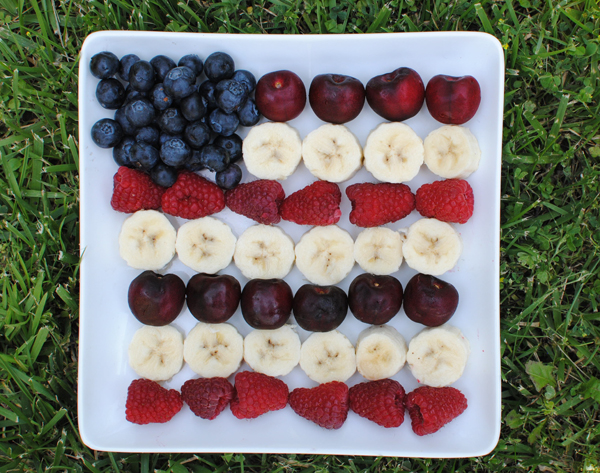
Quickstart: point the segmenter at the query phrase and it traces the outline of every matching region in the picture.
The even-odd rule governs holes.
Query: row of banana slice
[[[294,262],[305,277],[314,284],[332,285],[344,280],[357,261],[364,271],[376,274],[390,274],[398,270],[404,258],[410,267],[424,274],[440,275],[454,267],[462,253],[462,239],[450,224],[433,219],[420,219],[402,233],[383,227],[364,229],[354,241],[348,232],[335,225],[313,228],[304,234],[297,244],[279,227],[258,224],[247,228],[237,239],[228,225],[215,217],[207,217],[186,222],[177,231],[166,217],[157,210],[137,211],[123,223],[119,238],[120,254],[129,266],[137,269],[158,270],[167,265],[176,253],[182,263],[198,272],[214,274],[228,266],[233,261],[247,279],[283,278],[291,271]]]
[[[302,160],[309,171],[317,178],[332,182],[342,182],[351,178],[363,165],[378,181],[400,183],[409,181],[417,175],[423,163],[435,174],[446,179],[454,178],[465,179],[478,168],[481,154],[477,139],[467,127],[446,125],[433,131],[423,140],[406,124],[398,122],[386,122],[379,125],[369,134],[363,151],[359,141],[349,129],[343,125],[325,124],[310,133],[302,140],[298,131],[286,123],[267,122],[252,128],[243,142],[243,158],[248,172],[261,179],[285,179],[291,175]]]
[[[156,381],[167,380],[180,371],[185,361],[193,371],[203,377],[228,377],[240,367],[243,360],[255,371],[272,376],[286,376],[299,364],[309,378],[319,383],[334,381],[346,382],[357,370],[365,379],[374,380],[392,377],[401,370],[406,362],[419,383],[436,387],[447,386],[458,380],[463,373],[470,351],[469,342],[458,328],[448,325],[425,328],[412,338],[408,346],[400,333],[390,325],[372,326],[359,333],[355,348],[346,336],[337,330],[312,334],[302,343],[293,326],[287,324],[276,330],[254,330],[244,338],[233,325],[227,323],[219,324],[198,323],[185,338],[174,326],[153,327],[145,325],[136,332],[129,346],[129,364],[138,375]]]

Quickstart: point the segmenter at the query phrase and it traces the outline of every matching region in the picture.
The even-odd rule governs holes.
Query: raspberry
[[[289,392],[287,385],[282,381],[276,378],[260,373],[248,371],[244,371],[236,374],[234,392],[230,407],[234,416],[239,419],[248,419],[255,418],[267,412],[283,409],[287,405]]]
[[[465,224],[473,214],[474,202],[473,190],[467,181],[454,179],[450,179],[422,185],[416,192],[416,207],[419,213],[425,217],[437,219],[446,222]]]
[[[286,198],[281,205],[280,210],[281,218],[301,225],[315,225],[320,226],[331,225],[337,223],[341,216],[340,204],[341,200],[341,193],[337,184],[332,183],[325,181],[317,181],[312,184],[300,190],[295,192]]]
[[[141,171],[121,166],[113,177],[114,187],[111,204],[114,210],[126,213],[133,213],[139,210],[156,210],[160,208],[161,204],[161,198],[166,189],[156,184],[155,184],[147,174]]]
[[[362,183],[349,186],[346,190],[346,193],[351,202],[352,210],[349,216],[350,222],[361,227],[375,227],[399,220],[410,214],[415,208],[415,198],[408,186],[404,184],[388,183]]]
[[[258,180],[251,182],[239,185],[235,188],[226,192],[225,197],[226,205],[234,212],[245,216],[262,224],[274,224],[280,222],[279,208],[285,197],[285,193],[280,183],[273,180]]]
[[[299,415],[313,422],[322,427],[329,429],[339,429],[344,423],[347,417],[349,406],[349,393],[348,386],[344,383],[336,381],[332,381],[310,389],[306,388],[296,388],[290,394],[289,402],[292,409]]]
[[[233,387],[227,379],[220,377],[208,378],[192,379],[185,382],[181,389],[182,400],[187,404],[196,416],[206,419],[211,420],[217,417],[225,408],[229,403],[233,397]]]
[[[162,197],[162,210],[167,214],[188,219],[196,219],[216,213],[222,210],[225,206],[223,191],[217,185],[198,175],[192,172],[184,171],[179,173],[177,180],[174,185],[165,192]]]
[[[168,390],[159,385],[157,382],[146,379],[136,379],[129,385],[126,403],[126,419],[135,424],[164,423],[168,421],[181,410],[183,404],[180,393],[174,389]]]
[[[389,379],[384,379],[380,380],[361,383],[350,388],[349,393],[350,408],[357,414],[370,420],[381,426],[388,428],[400,426],[404,420],[404,409],[405,392],[403,388],[397,381]]]
[[[457,389],[450,387],[437,387],[421,386],[407,395],[405,404],[411,418],[412,428],[415,433],[420,436],[433,433],[437,431],[459,415],[467,408],[467,401],[463,394]]]

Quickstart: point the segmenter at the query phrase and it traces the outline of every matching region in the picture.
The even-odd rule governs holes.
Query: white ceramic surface
[[[234,35],[133,32],[97,32],[86,39],[80,55],[79,102],[81,197],[81,276],[78,417],[82,440],[93,450],[137,452],[250,452],[363,455],[418,457],[463,457],[484,455],[494,449],[499,437],[501,404],[499,297],[499,231],[501,140],[504,71],[503,52],[498,41],[488,34],[464,32],[310,36]],[[289,407],[252,420],[237,420],[227,408],[215,421],[197,419],[186,406],[167,424],[139,426],[125,420],[126,387],[137,377],[128,364],[127,346],[139,324],[130,312],[126,300],[129,283],[140,272],[130,268],[119,257],[117,237],[126,215],[111,210],[112,178],[117,169],[110,150],[99,149],[90,139],[91,126],[99,119],[115,113],[101,108],[94,97],[98,80],[88,71],[91,56],[106,49],[120,57],[131,52],[146,60],[163,53],[176,60],[191,52],[203,58],[218,50],[231,54],[238,68],[250,70],[258,78],[268,72],[281,69],[294,70],[308,86],[316,74],[333,72],[355,76],[365,84],[372,77],[406,65],[418,71],[425,83],[436,74],[473,75],[480,83],[483,98],[477,114],[467,125],[478,139],[482,150],[481,168],[468,179],[475,193],[475,215],[465,225],[455,225],[464,240],[464,252],[455,268],[441,277],[455,285],[461,295],[458,310],[450,322],[460,328],[470,341],[472,352],[463,377],[453,385],[464,393],[470,406],[463,414],[435,434],[419,437],[412,432],[408,412],[403,426],[387,430],[351,412],[341,430],[325,430],[296,415]],[[364,146],[367,135],[382,119],[366,105],[358,118],[347,124]],[[342,217],[339,224],[356,238],[361,229],[349,223],[350,204],[343,191],[349,184],[374,180],[364,167],[353,179],[342,184]],[[406,121],[422,138],[440,125],[429,114],[425,105],[418,115]],[[315,180],[302,165],[291,177],[281,183],[288,195]],[[308,105],[301,116],[289,123],[298,129],[302,137],[321,124]],[[253,222],[226,209],[215,216],[229,224],[238,237]],[[390,322],[409,341],[422,327],[406,318],[403,310]],[[298,368],[283,378],[290,388],[311,387],[315,384]],[[349,315],[339,329],[355,343],[358,335],[366,326]],[[184,382],[196,375],[186,366],[164,386],[179,389]],[[395,377],[408,392],[419,386],[406,366]],[[175,259],[165,271],[178,274],[186,283],[194,272]],[[423,166],[418,176],[408,184],[415,193],[421,184],[438,179]],[[296,241],[310,228],[283,221],[279,225]],[[173,324],[187,334],[196,321],[186,309]],[[306,282],[296,267],[286,278],[294,291]],[[394,275],[405,285],[415,272],[404,264]],[[250,331],[239,310],[231,320],[244,336]],[[404,228],[420,217],[415,210],[408,218],[387,226],[393,229]],[[361,271],[357,264],[351,274],[338,285],[345,290]],[[237,276],[243,286],[246,281],[232,263],[224,272]],[[347,383],[351,385],[365,381],[357,372]],[[169,217],[177,228],[185,221]],[[240,127],[239,133],[243,138],[248,130]],[[244,182],[253,179],[244,171]],[[309,335],[300,330],[302,341]]]

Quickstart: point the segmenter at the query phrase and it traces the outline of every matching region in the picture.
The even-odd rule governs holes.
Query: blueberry
[[[211,138],[211,132],[209,127],[205,124],[200,121],[195,121],[197,122],[190,123],[186,128],[184,132],[184,138],[187,143],[194,149],[200,149],[209,143]]]
[[[209,79],[200,84],[199,93],[207,100],[208,104],[208,108],[211,109],[217,108],[217,105],[215,97],[215,89],[216,85],[212,82]]]
[[[146,61],[140,60],[132,65],[130,69],[129,79],[130,85],[133,89],[145,92],[149,91],[153,86],[155,82],[155,73],[154,69],[150,63]]]
[[[128,82],[129,80],[129,75],[131,67],[134,63],[140,60],[138,56],[134,54],[129,54],[122,57],[120,61],[119,69],[118,74],[121,79]]]
[[[159,143],[160,131],[154,125],[148,125],[150,126],[143,127],[137,130],[134,136],[136,141],[144,141],[156,147]]]
[[[252,126],[256,125],[259,121],[261,116],[256,106],[255,102],[251,97],[237,110],[237,114],[241,125],[244,126]]]
[[[191,149],[182,139],[170,139],[161,145],[160,153],[160,157],[163,163],[173,167],[179,167],[184,165],[191,155]]]
[[[125,115],[131,124],[137,128],[138,128],[150,125],[154,121],[156,114],[155,110],[150,101],[146,99],[138,99],[128,103],[125,107]]]
[[[169,108],[162,113],[159,118],[159,125],[162,131],[166,133],[173,134],[179,134],[183,133],[188,122],[177,108]]]
[[[188,67],[193,70],[196,76],[198,76],[202,73],[203,69],[203,62],[199,56],[195,54],[190,54],[182,57],[179,61],[178,66],[183,66]]]
[[[222,80],[231,78],[235,70],[233,58],[226,53],[220,52],[215,52],[206,58],[204,65],[204,71],[208,79],[216,83]]]
[[[133,89],[128,85],[125,89],[125,104],[141,98],[147,98],[147,93],[143,92]]]
[[[233,75],[231,79],[241,83],[245,85],[249,93],[255,89],[256,85],[256,80],[253,74],[246,70],[236,70]]]
[[[122,107],[115,112],[114,118],[121,126],[124,134],[129,135],[134,135],[137,129],[127,118],[125,114],[125,107]]]
[[[218,172],[225,170],[229,164],[229,157],[227,152],[223,148],[213,145],[206,145],[201,151],[201,164],[211,171]]]
[[[170,187],[176,182],[178,173],[176,169],[172,167],[159,162],[150,172],[150,176],[153,182],[163,187]]]
[[[162,55],[158,55],[150,60],[150,63],[153,67],[155,71],[155,78],[156,82],[163,82],[168,72],[172,69],[176,67],[175,62],[170,58],[166,56]]]
[[[159,139],[159,145],[161,146],[167,141],[171,139],[183,139],[183,135],[179,134],[175,134],[161,133]]]
[[[162,111],[172,106],[173,102],[173,98],[166,94],[163,83],[159,83],[154,86],[149,93],[149,99],[153,105],[156,110]]]
[[[222,80],[215,86],[215,97],[217,106],[227,113],[232,113],[238,110],[243,103],[247,100],[249,94],[245,85],[233,80]]]
[[[100,79],[107,79],[113,77],[117,72],[119,68],[119,58],[111,52],[105,51],[92,56],[90,63],[90,69],[93,76]]]
[[[229,162],[234,163],[238,161],[242,158],[242,145],[243,141],[237,134],[233,134],[227,137],[223,136],[217,136],[214,141],[213,144],[220,147],[225,149],[229,155]]]
[[[91,133],[92,139],[96,145],[102,148],[111,148],[117,145],[121,140],[123,136],[123,131],[121,126],[116,120],[104,118],[99,120],[92,126]]]
[[[176,67],[170,70],[166,76],[163,82],[166,93],[176,99],[180,99],[192,94],[196,90],[195,85],[196,77],[192,69],[184,66]]]
[[[124,102],[126,97],[124,88],[121,82],[113,78],[103,79],[98,83],[96,90],[96,97],[98,101],[103,108],[115,110],[119,108]]]
[[[133,144],[130,150],[130,156],[132,164],[135,167],[149,172],[159,161],[159,151],[151,145],[142,141],[138,141]]]
[[[239,124],[239,119],[235,113],[229,114],[217,108],[218,109],[213,110],[209,116],[208,122],[211,129],[216,133],[220,134],[224,136],[228,136],[232,135],[236,131]]]
[[[206,114],[208,101],[206,99],[196,92],[181,100],[179,104],[179,108],[183,116],[190,122],[195,121],[201,118]]]
[[[238,165],[234,164],[230,164],[225,170],[217,172],[215,178],[217,185],[223,189],[227,190],[235,188],[241,180],[242,176],[242,171]]]
[[[190,157],[184,165],[184,168],[189,171],[194,172],[200,171],[205,169],[205,167],[202,163],[201,156],[201,150],[192,150],[192,153]]]
[[[133,167],[130,154],[131,148],[135,142],[134,138],[130,136],[125,136],[113,149],[113,158],[119,166]]]

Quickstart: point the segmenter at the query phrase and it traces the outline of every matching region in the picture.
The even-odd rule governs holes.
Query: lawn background
[[[600,472],[600,313],[600,222],[598,197],[600,193],[599,78],[600,12],[596,1],[509,0],[474,3],[465,0],[391,1],[370,0],[308,1],[277,0],[272,2],[227,0],[220,3],[167,0],[90,0],[0,0],[0,317],[0,473],[7,471],[215,471],[416,471],[420,472],[495,471]],[[506,72],[502,178],[501,311],[503,418],[501,440],[492,454],[480,458],[448,460],[295,455],[187,454],[114,454],[91,451],[82,444],[77,431],[78,265],[79,258],[78,195],[77,83],[78,54],[84,38],[92,32],[112,29],[249,33],[312,34],[460,30],[485,31],[497,37],[505,49]]]

